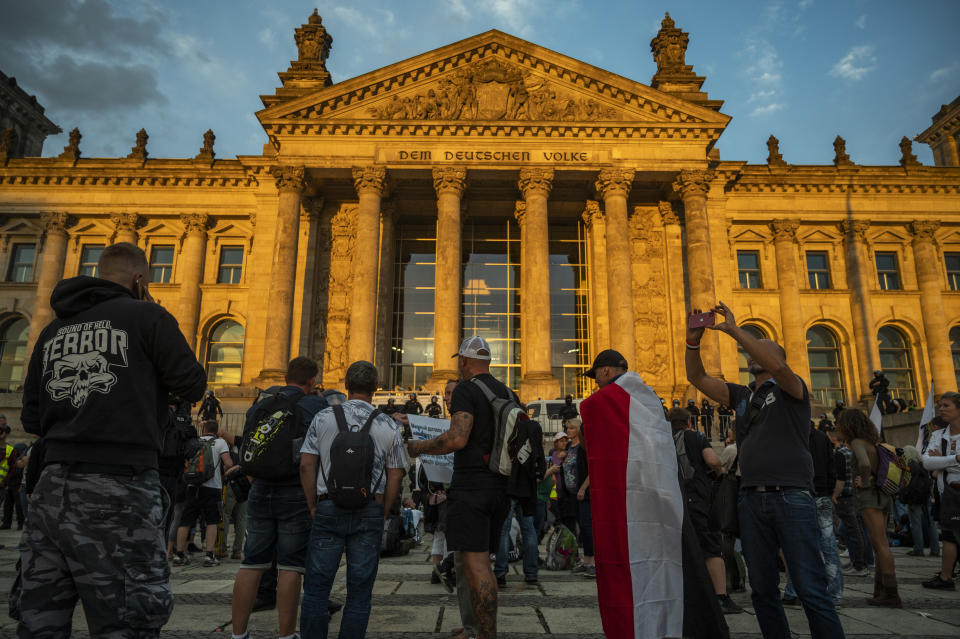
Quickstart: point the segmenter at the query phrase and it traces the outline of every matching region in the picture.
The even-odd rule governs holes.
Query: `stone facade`
[[[44,141],[47,136],[61,133],[61,129],[44,115],[45,109],[39,103],[34,95],[30,95],[19,86],[16,79],[0,72],[0,148],[0,167],[10,158],[41,155]]]
[[[922,167],[904,143],[899,166],[860,166],[837,137],[833,159],[817,166],[794,166],[771,135],[767,165],[719,160],[713,147],[729,122],[685,60],[687,36],[667,17],[651,46],[659,68],[650,85],[641,84],[493,30],[334,85],[324,65],[333,41],[316,15],[295,31],[299,54],[257,116],[270,140],[261,154],[217,159],[211,130],[195,158],[163,159],[150,157],[143,129],[126,158],[83,159],[78,130],[60,158],[10,158],[0,172],[0,331],[22,317],[31,322],[27,347],[50,316],[48,297],[57,280],[86,271],[91,249],[118,240],[138,242],[155,263],[153,295],[174,314],[199,356],[228,388],[247,388],[277,379],[288,357],[301,352],[320,360],[324,386],[339,387],[350,360],[374,360],[387,386],[438,386],[455,371],[449,356],[471,326],[497,326],[513,384],[526,400],[589,391],[572,380],[600,349],[616,347],[663,397],[693,397],[683,370],[683,326],[687,311],[725,300],[741,322],[785,345],[792,368],[813,382],[818,403],[864,398],[873,369],[897,368],[897,392],[922,403],[932,378],[937,393],[957,388],[950,332],[960,321],[960,171],[955,160]],[[733,381],[742,376],[736,345],[709,332],[702,350],[707,371]],[[474,278],[473,264],[491,250],[501,251],[483,267],[509,277]],[[226,320],[237,326],[230,351],[218,335]],[[8,334],[0,373],[15,375]],[[482,308],[503,295],[511,300],[503,313]],[[420,337],[411,337],[417,317],[427,324]],[[23,265],[24,246],[34,246],[33,263]]]

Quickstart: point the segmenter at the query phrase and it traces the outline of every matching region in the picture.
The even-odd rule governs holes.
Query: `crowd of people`
[[[891,544],[912,544],[911,555],[941,556],[941,569],[923,587],[954,590],[960,517],[960,393],[945,392],[938,401],[939,421],[917,443],[891,455],[879,428],[858,408],[843,408],[813,424],[807,383],[790,369],[783,347],[739,328],[731,308],[718,302],[714,329],[732,337],[746,353],[754,382],[746,387],[709,376],[700,358],[702,327],[686,329],[687,380],[704,398],[666,407],[616,350],[601,351],[586,374],[600,390],[576,407],[569,396],[563,408],[564,429],[547,440],[516,394],[491,374],[491,348],[481,336],[467,337],[456,354],[458,375],[424,409],[413,392],[403,407],[371,403],[381,381],[372,362],[354,361],[345,372],[345,392],[317,391],[318,363],[302,355],[289,360],[284,383],[262,390],[246,414],[242,433],[224,430],[220,402],[206,387],[205,373],[171,315],[149,297],[146,255],[131,243],[104,248],[97,278],[82,276],[61,281],[50,299],[57,318],[40,333],[29,363],[21,419],[25,432],[39,437],[29,449],[6,443],[10,429],[0,415],[0,486],[4,493],[3,528],[23,527],[18,575],[10,600],[20,637],[69,636],[76,602],[82,603],[91,635],[157,637],[173,610],[170,570],[200,558],[210,568],[227,555],[240,562],[232,593],[232,637],[246,639],[251,612],[276,607],[280,637],[327,637],[331,614],[341,610],[340,637],[365,636],[380,555],[394,519],[419,540],[418,520],[431,536],[432,581],[457,594],[463,639],[496,637],[498,590],[508,587],[508,563],[521,559],[524,584],[537,584],[541,569],[563,569],[596,582],[603,627],[608,637],[728,637],[725,615],[743,612],[729,595],[748,588],[761,631],[766,638],[791,637],[784,606],[801,605],[813,637],[844,637],[838,614],[845,576],[875,577],[870,606],[901,607]],[[449,427],[432,439],[412,437],[411,415],[450,416]],[[424,456],[453,455],[450,482],[431,481]],[[637,584],[630,560],[660,567],[662,580]],[[330,600],[334,578],[345,557],[347,590],[343,604]],[[890,464],[903,460],[911,480],[891,486]],[[681,544],[663,541],[676,532]]]

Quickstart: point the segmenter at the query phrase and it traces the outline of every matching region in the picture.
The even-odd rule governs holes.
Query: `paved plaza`
[[[906,549],[894,548],[904,608],[900,610],[878,609],[864,603],[872,588],[872,578],[847,578],[841,619],[849,637],[960,637],[960,592],[924,590],[919,584],[937,571],[938,559],[906,557]],[[367,635],[372,639],[446,637],[460,622],[455,596],[447,593],[441,585],[430,585],[429,534],[423,544],[404,557],[382,559],[374,591],[373,610]],[[563,573],[541,570],[539,586],[524,586],[518,563],[511,565],[507,588],[500,593],[499,634],[508,639],[549,634],[561,637],[602,638],[595,582]],[[176,607],[162,637],[229,637],[232,581],[239,562],[226,559],[220,567],[204,568],[199,562],[172,570]],[[0,542],[7,546],[0,551],[0,586],[6,594],[13,580],[18,532],[0,530]],[[734,599],[748,610],[746,614],[727,616],[733,637],[760,637],[747,593],[733,594]],[[275,611],[255,613],[250,624],[253,639],[277,637]],[[801,609],[786,610],[795,636],[809,635]],[[343,602],[346,586],[343,565],[334,585],[334,598]],[[0,637],[14,637],[15,622],[5,616],[0,621]],[[81,611],[75,617],[75,637],[88,637]],[[331,636],[335,637],[340,614],[333,616]]]

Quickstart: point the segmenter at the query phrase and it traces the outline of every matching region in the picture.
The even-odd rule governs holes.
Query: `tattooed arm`
[[[437,455],[442,455],[462,449],[466,444],[469,438],[473,423],[473,414],[460,410],[452,415],[450,428],[439,436],[426,440],[411,440],[407,442],[408,454],[412,457],[416,457],[422,454]]]

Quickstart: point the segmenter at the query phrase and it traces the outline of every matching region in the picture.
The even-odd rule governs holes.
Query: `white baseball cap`
[[[474,359],[485,360],[491,360],[491,350],[488,343],[484,338],[478,336],[474,336],[465,339],[461,344],[459,350],[452,357],[462,356]]]

